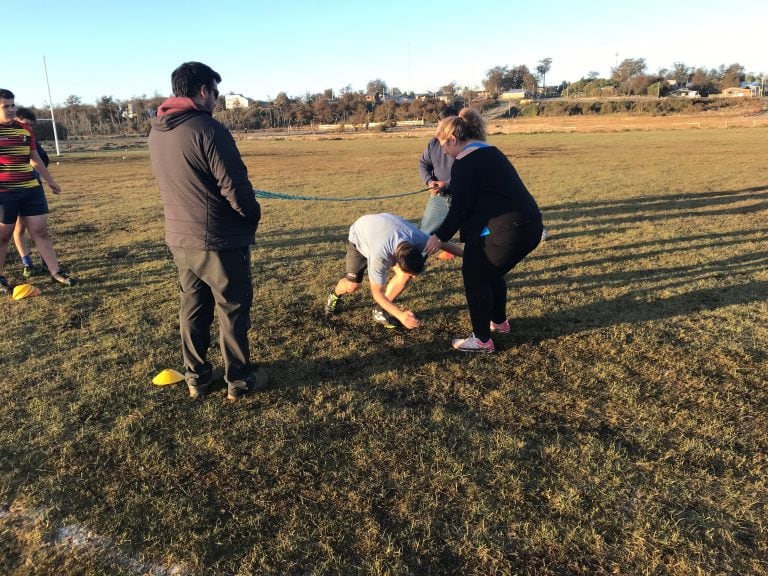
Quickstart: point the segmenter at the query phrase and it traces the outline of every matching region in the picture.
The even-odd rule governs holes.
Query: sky
[[[14,91],[18,105],[43,107],[49,102],[60,104],[73,95],[92,105],[105,95],[124,102],[136,96],[171,95],[170,74],[182,61],[203,61],[221,74],[220,91],[268,101],[282,91],[291,97],[341,89],[364,90],[369,81],[378,79],[405,92],[432,92],[451,82],[479,89],[490,68],[525,65],[533,72],[543,58],[553,59],[545,84],[576,81],[593,71],[608,78],[613,67],[626,58],[645,58],[649,74],[678,62],[708,69],[738,63],[749,73],[768,73],[764,28],[768,15],[767,0],[645,0],[636,3],[611,0],[462,1],[452,0],[286,0],[150,1],[38,0],[29,7],[15,5],[21,18],[0,70],[0,87]]]

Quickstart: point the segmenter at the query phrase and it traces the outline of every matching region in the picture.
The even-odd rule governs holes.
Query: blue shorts
[[[0,223],[7,224],[14,224],[19,216],[26,217],[48,214],[48,207],[45,195],[42,186],[38,186],[33,188],[0,192]]]

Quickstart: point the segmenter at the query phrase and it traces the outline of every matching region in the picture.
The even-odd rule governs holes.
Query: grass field
[[[768,574],[768,302],[768,170],[765,128],[491,136],[491,140],[509,155],[543,209],[551,238],[509,276],[512,334],[496,339],[497,355],[470,358],[450,351],[450,338],[470,332],[457,260],[435,261],[402,297],[424,322],[417,332],[384,331],[370,321],[372,301],[367,289],[350,298],[343,314],[328,320],[322,313],[323,299],[342,272],[348,225],[363,213],[390,211],[418,221],[426,196],[347,202],[266,200],[253,258],[255,298],[251,350],[273,378],[270,389],[239,404],[227,403],[224,383],[202,403],[188,400],[184,385],[156,388],[149,380],[162,368],[180,369],[175,269],[163,243],[162,212],[145,150],[69,153],[51,168],[65,191],[50,199],[53,244],[80,285],[67,290],[40,278],[41,298],[0,302],[4,328],[0,348],[0,574],[366,574],[557,575],[628,574],[699,575]],[[427,137],[372,140],[266,141],[239,143],[255,188],[321,197],[372,197],[420,189],[416,166]],[[5,274],[21,282],[17,256],[11,251]]]

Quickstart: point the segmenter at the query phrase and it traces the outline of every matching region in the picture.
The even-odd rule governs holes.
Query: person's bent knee
[[[356,276],[348,274],[341,278],[339,282],[345,293],[351,293],[356,291],[361,285],[361,281],[357,280]]]
[[[362,283],[363,277],[363,271],[358,272],[348,272],[343,276],[341,280],[346,282],[350,284],[358,285],[358,286]]]

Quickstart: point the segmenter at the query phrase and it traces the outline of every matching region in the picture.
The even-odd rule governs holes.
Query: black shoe
[[[258,369],[248,376],[230,383],[229,382],[227,400],[238,400],[251,393],[262,390],[267,386],[269,379],[267,373],[262,369]]]
[[[67,286],[75,286],[76,281],[63,271],[59,270],[59,271],[51,275],[52,281],[60,283]]]
[[[187,384],[190,398],[193,399],[197,399],[202,397],[206,395],[212,382],[212,377],[210,377],[206,380],[200,379],[196,379],[196,383],[190,383],[190,380],[187,380]]]
[[[188,388],[190,398],[193,400],[205,396],[208,392],[210,387],[215,379],[212,365],[206,361],[194,370],[187,369],[185,376],[185,380]]]
[[[11,288],[5,276],[0,276],[0,294],[10,294],[11,292]]]

